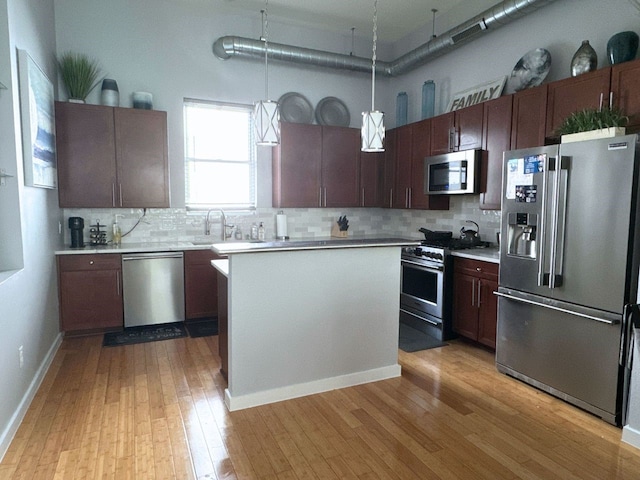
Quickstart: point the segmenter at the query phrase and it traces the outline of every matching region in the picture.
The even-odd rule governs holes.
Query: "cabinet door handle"
[[[603,94],[602,91],[600,95],[599,106],[599,110],[602,110],[603,102]]]
[[[115,191],[115,184],[116,183],[112,182],[112,206],[114,207],[116,206]]]
[[[392,208],[393,206],[393,188],[390,188],[390,195],[389,208]]]
[[[609,95],[609,109],[612,109],[613,107],[613,98],[614,94],[612,90]]]
[[[319,190],[319,207],[322,207],[322,187],[320,187]]]
[[[324,199],[323,206],[326,207],[327,205],[327,190],[325,186],[324,191]]]
[[[472,279],[472,288],[471,286],[472,294],[472,301],[471,305],[472,307],[475,306],[475,279]]]
[[[88,263],[91,265],[95,264],[94,263],[94,261],[92,260]]]
[[[481,280],[478,281],[477,294],[477,307],[480,308],[481,304]]]
[[[119,183],[119,190],[120,206],[124,205],[123,204],[122,187],[121,183]]]
[[[481,272],[482,272],[482,268],[480,267],[476,267],[476,271]]]
[[[412,190],[410,186],[408,189],[407,187],[407,208],[411,208],[412,204],[411,200],[412,194]]]
[[[361,206],[365,206],[365,189],[364,187],[360,190],[362,190],[361,201]]]
[[[121,295],[120,280],[120,272],[117,272],[116,278],[117,282],[116,289],[117,287],[117,289],[116,293],[118,297],[119,296]]]

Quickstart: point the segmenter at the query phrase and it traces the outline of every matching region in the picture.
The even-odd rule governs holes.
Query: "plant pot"
[[[68,102],[71,103],[84,104],[85,102],[85,100],[84,99],[70,98],[69,97]]]
[[[568,143],[589,140],[614,137],[624,135],[627,130],[623,127],[610,127],[607,128],[595,130],[564,135],[561,136],[561,143]]]

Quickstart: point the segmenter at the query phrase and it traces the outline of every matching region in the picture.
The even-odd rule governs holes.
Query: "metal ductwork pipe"
[[[371,58],[367,58],[341,54],[282,44],[269,42],[268,52],[269,59],[273,59],[301,64],[312,65],[322,67],[371,73],[372,62]],[[226,59],[236,56],[264,59],[265,52],[264,41],[233,36],[225,36],[217,39],[213,45],[213,52],[218,58]],[[376,61],[376,71],[385,75],[389,63]]]
[[[480,34],[507,24],[551,3],[556,0],[505,0],[471,19],[390,62],[376,61],[376,72],[388,76],[397,76],[408,72],[424,64],[469,42]],[[271,59],[314,66],[371,73],[371,59],[269,42],[268,54]],[[236,56],[263,59],[265,54],[264,41],[234,36],[225,36],[217,39],[213,45],[213,52],[218,58],[226,59]]]

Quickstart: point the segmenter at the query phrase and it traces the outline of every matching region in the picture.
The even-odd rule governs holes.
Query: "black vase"
[[[612,36],[607,43],[607,53],[610,64],[612,65],[629,61],[634,60],[636,56],[639,44],[639,37],[634,31],[623,31]]]
[[[571,62],[571,74],[573,77],[595,70],[597,67],[597,55],[595,51],[590,45],[588,40],[584,40],[579,48],[574,55]]]

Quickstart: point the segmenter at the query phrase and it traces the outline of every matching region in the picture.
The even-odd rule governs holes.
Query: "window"
[[[185,201],[187,209],[205,209],[212,208],[235,209],[246,209],[255,208],[256,200],[256,154],[253,136],[252,106],[192,100],[184,100],[185,137]]]

